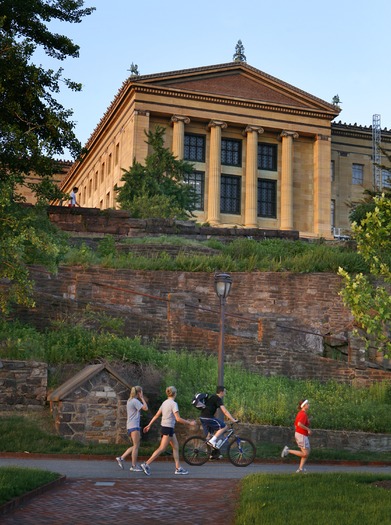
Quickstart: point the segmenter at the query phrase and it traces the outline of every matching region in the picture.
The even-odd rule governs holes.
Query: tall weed
[[[160,371],[162,399],[165,387],[172,383],[177,387],[181,413],[195,417],[200,414],[191,407],[191,399],[196,391],[214,392],[217,375],[217,356],[200,352],[174,351],[159,351],[155,345],[143,345],[140,338],[121,337],[106,330],[90,330],[82,324],[58,324],[51,330],[41,333],[30,327],[15,323],[8,323],[3,320],[0,324],[0,358],[41,360],[51,365],[68,363],[88,364],[97,360],[120,361],[151,366]],[[225,385],[228,390],[225,402],[230,411],[242,421],[257,424],[292,426],[299,400],[307,397],[311,403],[310,415],[312,427],[339,430],[358,430],[376,432],[391,432],[391,420],[389,416],[391,405],[390,382],[366,388],[333,382],[321,382],[313,380],[294,380],[284,377],[267,377],[247,371],[237,365],[225,364]]]

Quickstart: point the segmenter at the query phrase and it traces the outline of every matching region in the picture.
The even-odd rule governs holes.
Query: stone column
[[[257,182],[258,166],[258,135],[264,132],[263,128],[259,126],[254,126],[248,125],[245,129],[243,133],[247,138],[246,150],[245,193],[245,207],[244,226],[250,228],[257,228],[257,208],[258,186]]]
[[[173,130],[172,151],[173,155],[178,159],[182,160],[184,156],[184,128],[185,124],[189,124],[190,120],[188,117],[179,115],[173,115],[171,118],[171,122],[173,126]]]
[[[221,167],[221,130],[226,128],[227,124],[224,122],[211,120],[207,128],[210,129],[210,145],[209,162],[208,185],[208,194],[207,221],[212,225],[216,225],[220,224],[220,203]]]
[[[314,168],[313,191],[313,231],[320,237],[331,238],[331,179],[330,174],[331,152],[331,140],[330,136],[324,135],[318,135],[315,137],[314,150]]]
[[[131,159],[143,163],[148,154],[148,145],[145,141],[145,132],[149,132],[149,120],[150,114],[148,111],[135,109],[133,117],[133,149]]]
[[[280,230],[293,230],[293,150],[293,139],[297,139],[299,137],[298,133],[290,131],[284,131],[280,134],[282,141],[282,160],[281,177],[280,200]]]

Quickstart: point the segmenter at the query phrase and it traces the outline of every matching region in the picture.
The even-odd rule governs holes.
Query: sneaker
[[[136,465],[137,466],[131,466],[129,470],[133,472],[143,472],[143,470],[140,466]]]
[[[300,469],[300,468],[296,470],[296,473],[301,473],[306,474],[307,472],[307,470],[305,469]]]
[[[289,452],[289,447],[287,446],[285,446],[282,451],[281,453],[281,457],[283,458],[287,456],[288,456]]]
[[[175,469],[175,474],[178,475],[185,475],[189,474],[189,472],[183,468],[182,467]]]
[[[149,465],[145,464],[147,463],[142,463],[140,466],[143,472],[148,476],[150,476],[150,469]]]
[[[122,469],[124,469],[123,461],[125,461],[120,457],[116,457],[116,462],[117,460],[118,466]]]
[[[207,441],[207,445],[214,449],[218,450],[218,446],[217,448],[216,443],[213,443],[209,441]]]

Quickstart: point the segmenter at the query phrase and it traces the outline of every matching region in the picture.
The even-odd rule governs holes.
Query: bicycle
[[[256,456],[256,448],[253,442],[249,439],[238,436],[235,432],[232,423],[229,429],[225,431],[222,443],[220,445],[218,451],[209,445],[205,436],[191,436],[183,443],[182,452],[184,461],[190,465],[195,466],[201,466],[211,459],[219,459],[223,448],[227,445],[227,450],[228,458],[233,465],[239,467],[245,467],[251,464],[254,460]]]

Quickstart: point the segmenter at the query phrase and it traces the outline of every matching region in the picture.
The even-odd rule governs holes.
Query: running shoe
[[[175,469],[175,474],[178,475],[185,475],[189,474],[189,472],[183,468],[182,467]]]
[[[119,467],[123,470],[124,468],[123,462],[124,460],[120,457],[116,457],[116,460]]]
[[[139,466],[138,465],[134,466],[132,465],[129,470],[133,472],[143,472],[143,469]]]
[[[289,447],[287,446],[285,446],[282,451],[281,453],[281,457],[283,458],[287,456],[288,456],[289,452]]]
[[[150,469],[149,465],[145,464],[147,463],[142,463],[140,466],[143,472],[148,476],[150,476]]]

